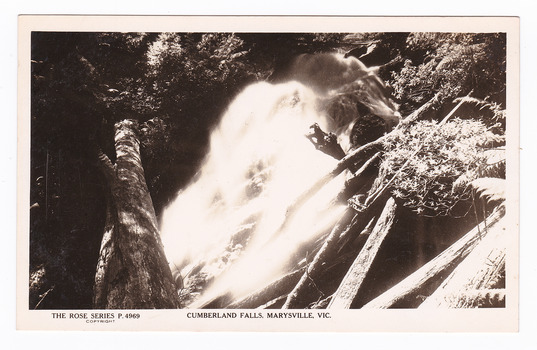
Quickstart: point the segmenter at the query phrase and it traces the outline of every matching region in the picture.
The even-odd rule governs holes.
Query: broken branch
[[[317,123],[310,126],[310,130],[306,136],[315,147],[318,150],[338,160],[342,159],[345,155],[345,153],[339,144],[337,140],[337,136],[332,133],[327,133],[323,131]]]

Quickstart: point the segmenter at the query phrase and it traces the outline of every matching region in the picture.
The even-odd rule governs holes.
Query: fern
[[[483,115],[479,116],[482,121],[486,122],[487,126],[493,131],[498,134],[505,134],[506,113],[505,109],[502,109],[501,105],[497,103],[493,102],[489,102],[485,100],[472,97],[466,96],[454,100],[455,104],[461,101],[471,104],[475,105]]]
[[[470,182],[470,187],[477,193],[479,197],[484,199],[489,203],[496,203],[501,202],[505,200],[505,190],[506,184],[504,179],[496,178],[487,178],[485,177],[476,179]]]
[[[501,149],[491,149],[483,152],[486,158],[486,163],[483,167],[479,169],[478,174],[477,172],[478,177],[504,178],[505,178],[506,168],[505,150]]]

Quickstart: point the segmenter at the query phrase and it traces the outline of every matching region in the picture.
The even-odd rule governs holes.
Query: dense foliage
[[[377,188],[390,184],[394,196],[403,201],[404,205],[423,215],[461,215],[468,211],[469,204],[455,211],[455,207],[460,201],[470,199],[473,191],[469,185],[472,180],[485,176],[487,169],[490,165],[490,156],[485,150],[493,150],[494,146],[502,143],[503,137],[492,132],[482,122],[474,120],[462,120],[457,118],[442,125],[435,121],[420,121],[413,125],[407,130],[398,130],[384,142],[385,152],[380,168],[380,175],[377,179]]]
[[[417,60],[404,57],[404,66],[398,71],[392,72],[392,86],[394,90],[394,96],[401,101],[403,110],[411,111],[426,102],[439,92],[440,102],[447,102],[472,91],[475,98],[487,99],[499,103],[505,103],[505,35],[501,34],[478,35],[466,33],[411,33],[406,40],[406,50],[410,52],[424,51],[423,59]]]

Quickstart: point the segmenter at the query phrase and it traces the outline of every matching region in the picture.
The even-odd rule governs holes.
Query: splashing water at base
[[[279,84],[257,83],[245,89],[228,108],[219,125],[211,134],[210,150],[195,181],[180,193],[175,201],[164,212],[161,230],[164,247],[173,271],[179,273],[190,294],[188,307],[200,307],[213,298],[226,294],[236,299],[268,284],[302,259],[305,252],[296,253],[327,232],[344,209],[343,205],[333,205],[333,198],[343,183],[341,176],[332,181],[296,211],[290,218],[286,218],[286,211],[296,198],[335,166],[336,160],[317,150],[304,135],[313,123],[318,123],[323,130],[340,132],[348,129],[357,116],[352,108],[336,118],[327,114],[327,107],[342,95],[348,95],[359,86],[360,99],[370,104],[376,102],[376,108],[393,117],[397,116],[395,108],[378,97],[380,93],[368,81],[379,77],[364,73],[365,66],[356,64],[357,59],[343,59],[341,55],[298,57],[301,62],[288,77],[297,81]],[[323,78],[331,69],[333,73],[329,84],[322,88]],[[321,62],[327,71],[312,69]],[[375,98],[363,99],[364,94]]]

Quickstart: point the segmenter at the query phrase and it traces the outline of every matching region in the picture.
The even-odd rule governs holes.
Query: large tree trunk
[[[124,120],[115,124],[116,165],[112,164],[106,155],[99,153],[100,163],[109,184],[111,194],[108,202],[107,219],[95,278],[94,299],[94,307],[105,309],[130,309],[179,308],[178,296],[169,266],[162,247],[153,205],[146,183],[140,156],[137,133],[138,125],[135,120]]]

